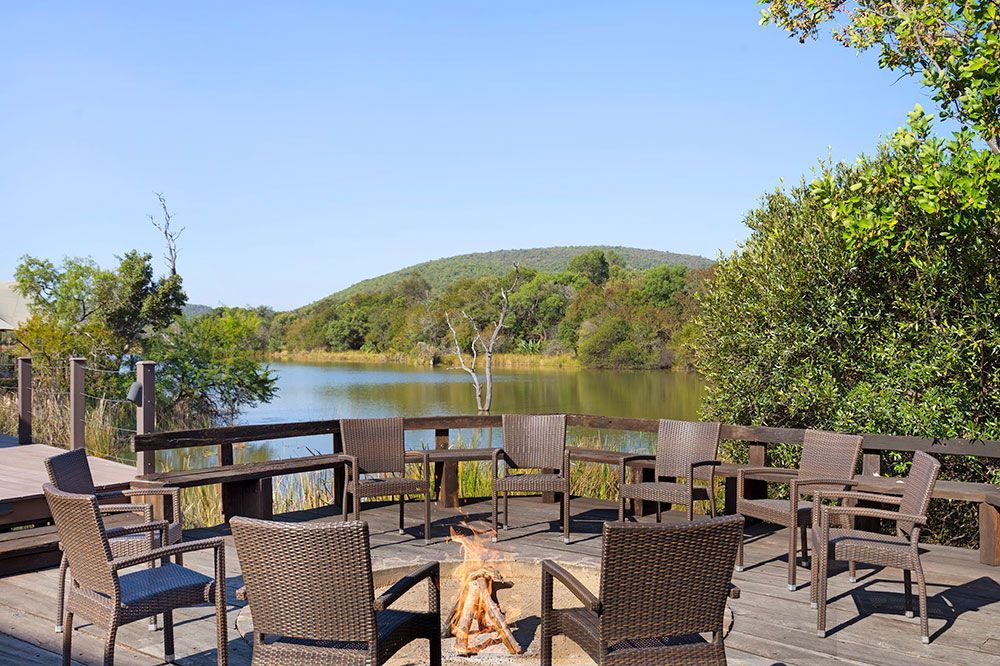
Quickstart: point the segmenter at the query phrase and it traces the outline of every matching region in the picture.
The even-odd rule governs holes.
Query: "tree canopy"
[[[879,66],[908,76],[919,73],[939,105],[942,116],[955,118],[985,139],[994,153],[1000,152],[1000,7],[995,0],[758,0],[764,7],[761,23],[780,26],[802,42],[817,37],[820,27],[827,23],[836,23],[831,35],[837,42],[860,51],[879,49]]]
[[[721,260],[704,296],[696,327],[696,363],[706,382],[705,416],[729,422],[919,436],[1000,438],[1000,226],[1000,209],[988,204],[1000,199],[1000,156],[978,148],[967,131],[945,141],[931,136],[931,119],[917,109],[906,126],[880,146],[876,154],[851,164],[823,165],[815,180],[769,194],[745,220],[753,233],[739,251]],[[939,541],[975,541],[975,516],[964,508],[938,504],[933,529]],[[943,460],[945,478],[1000,481],[1000,468],[981,459],[949,456]],[[883,460],[895,472],[905,471],[906,459],[896,454]]]

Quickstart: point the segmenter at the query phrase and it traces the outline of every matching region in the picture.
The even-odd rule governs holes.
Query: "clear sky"
[[[145,216],[157,210],[153,191],[163,191],[185,232],[181,239],[179,265],[191,302],[218,305],[268,304],[282,309],[301,305],[362,279],[432,258],[492,249],[580,244],[628,245],[710,256],[732,251],[747,235],[742,216],[781,178],[796,180],[826,154],[849,160],[901,124],[915,102],[934,107],[917,83],[877,70],[874,54],[861,58],[826,39],[803,47],[774,28],[758,27],[759,9],[752,0],[708,2],[412,2],[395,2],[183,3],[6,3],[0,23],[0,279],[9,279],[20,256],[92,256],[104,265],[132,247],[161,255],[160,242]]]

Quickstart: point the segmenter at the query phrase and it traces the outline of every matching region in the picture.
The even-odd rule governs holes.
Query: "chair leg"
[[[109,627],[106,639],[104,655],[104,666],[113,666],[114,662],[115,645],[117,630],[118,629],[116,625],[112,623]]]
[[[442,662],[442,653],[441,632],[434,632],[429,638],[429,662],[430,666],[441,666]]]
[[[852,560],[848,562],[849,574],[849,583],[857,583],[857,577],[856,562]]]
[[[345,482],[344,487],[342,501],[343,519],[346,523],[348,521],[349,517],[348,490],[348,486]]]
[[[926,584],[924,574],[918,558],[915,570],[918,586],[919,608],[921,628],[921,641],[926,644],[930,642],[929,637],[929,629]]]
[[[405,496],[400,494],[399,499],[399,512],[398,531],[399,535],[404,535],[405,504]]]
[[[814,550],[810,565],[810,605],[812,609],[817,609],[817,589],[819,584],[818,579],[818,561],[819,557],[818,552]]]
[[[424,496],[424,538],[425,544],[430,544],[431,538],[431,494],[428,486],[428,488]]]
[[[710,497],[708,501],[709,506],[710,514],[713,519],[717,517],[716,512],[716,505],[714,493],[714,488],[709,487]]]
[[[496,543],[499,539],[498,506],[499,508],[498,494],[495,485],[492,492],[492,506],[493,528],[493,534],[492,541]]]
[[[503,491],[503,529],[508,531],[509,527],[509,491]]]
[[[361,495],[356,489],[354,493],[352,493],[353,505],[355,517],[356,522],[361,520]]]
[[[541,631],[540,662],[541,666],[552,666],[552,633],[550,616],[553,603],[553,580],[551,575],[543,571],[541,585]]]
[[[904,611],[907,618],[913,618],[912,592],[912,577],[910,569],[903,569],[904,595]]]
[[[796,588],[797,548],[797,541],[798,527],[793,520],[788,530],[789,535],[788,540],[788,570],[787,589],[793,592]]]
[[[826,637],[827,584],[829,559],[827,550],[825,549],[820,553],[813,553],[819,559],[817,589],[816,591],[817,611],[817,635],[820,637]]]
[[[620,495],[619,502],[619,519],[618,517],[619,522],[625,522],[625,516],[626,502],[625,498]]]
[[[800,525],[800,535],[802,558],[802,562],[803,566],[809,566],[809,551],[807,527],[806,525]]]
[[[223,579],[223,585],[216,585],[215,596],[215,601],[217,640],[217,662],[218,666],[228,666],[229,662],[228,641],[228,631],[226,610],[227,606],[226,586]],[[222,572],[224,577],[225,568],[224,551],[221,551],[218,557],[217,570]]]
[[[563,529],[564,533],[563,538],[564,544],[570,544],[571,522],[571,515],[570,508],[571,496],[568,488],[563,494]]]
[[[735,569],[736,572],[742,572],[744,569],[744,548],[745,534],[741,534],[738,542],[737,555]]]
[[[167,611],[163,613],[163,628],[164,660],[168,663],[172,663],[175,657],[174,646],[173,623],[172,611]]]
[[[63,636],[63,645],[62,662],[63,666],[70,666],[72,657],[72,643],[73,621],[73,612],[67,612],[64,617],[62,630]]]
[[[58,576],[58,580],[57,605],[55,623],[55,632],[60,634],[63,630],[65,591],[68,568],[68,559],[64,553],[61,559]]]

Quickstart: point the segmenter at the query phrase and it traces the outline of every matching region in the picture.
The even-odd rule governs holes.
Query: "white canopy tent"
[[[15,282],[14,281],[0,282],[0,331],[13,330],[29,318],[30,314],[27,300],[17,291]]]

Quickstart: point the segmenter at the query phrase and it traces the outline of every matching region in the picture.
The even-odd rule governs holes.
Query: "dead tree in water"
[[[492,367],[494,350],[500,334],[510,310],[509,297],[516,287],[519,279],[518,267],[515,263],[513,280],[508,288],[500,286],[501,305],[499,314],[487,339],[484,340],[484,330],[480,328],[476,320],[464,309],[460,312],[470,324],[473,334],[470,346],[471,352],[471,363],[467,363],[455,328],[447,311],[445,318],[450,331],[461,368],[469,374],[474,387],[478,413],[489,413],[492,405],[493,389]],[[484,357],[484,381],[480,381],[477,365],[480,350]]]

